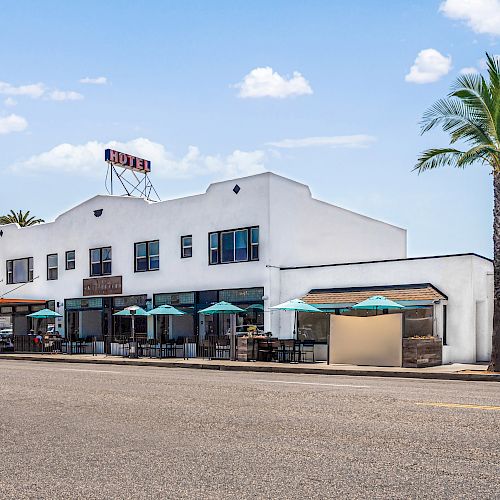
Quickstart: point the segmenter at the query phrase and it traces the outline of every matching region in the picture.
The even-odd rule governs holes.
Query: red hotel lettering
[[[118,162],[118,152],[113,150],[110,150],[109,157],[109,161],[116,163]]]
[[[128,168],[141,172],[147,173],[151,172],[151,162],[147,160],[128,154],[117,151],[108,148],[105,152],[105,157],[106,161],[117,164],[121,164],[123,167]]]

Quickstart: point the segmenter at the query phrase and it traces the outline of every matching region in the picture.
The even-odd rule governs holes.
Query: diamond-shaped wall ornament
[[[233,189],[233,192],[236,194],[238,194],[241,189],[238,184],[236,184]]]

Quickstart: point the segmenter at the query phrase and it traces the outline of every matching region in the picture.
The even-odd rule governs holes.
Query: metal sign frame
[[[161,200],[149,177],[147,172],[140,173],[136,171],[126,167],[119,163],[114,163],[110,161],[107,161],[108,165],[105,183],[105,186],[108,193],[112,195],[114,194],[114,184],[118,180],[124,190],[124,194],[128,196],[138,196],[144,198],[149,201],[161,201]],[[143,178],[139,177],[141,174]]]

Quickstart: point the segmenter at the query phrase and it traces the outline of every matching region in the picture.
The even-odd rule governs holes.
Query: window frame
[[[180,240],[181,244],[181,258],[191,258],[193,255],[193,239],[192,234],[188,235],[185,235],[181,236]],[[189,245],[185,245],[183,241],[187,238],[191,238],[191,244]],[[185,250],[188,250],[186,249],[190,249],[190,255],[185,255]]]
[[[218,231],[212,231],[208,233],[208,261],[209,265],[232,264],[246,262],[254,262],[260,260],[260,225],[256,225],[252,226],[242,227]],[[236,261],[236,233],[239,231],[247,231],[247,258],[244,260],[240,259]],[[233,250],[234,260],[222,262],[222,234],[233,233]],[[252,230],[258,230],[258,235],[259,237],[257,243],[252,243]],[[215,234],[217,237],[217,248],[212,247],[211,236]],[[217,251],[217,262],[212,261],[212,251]],[[253,259],[253,248],[257,248],[257,257]]]
[[[6,260],[6,285],[13,284],[17,284],[33,282],[34,278],[34,261],[33,257],[22,257],[24,258],[10,259]],[[14,262],[19,261],[24,261],[25,259],[27,262],[27,281],[14,281]],[[12,268],[9,272],[9,263],[11,263]],[[9,274],[12,277],[9,281]]]
[[[106,246],[102,247],[97,247],[89,249],[89,273],[90,277],[108,276],[112,275],[112,246]],[[101,272],[99,273],[92,273],[92,263],[99,263]],[[103,260],[103,250],[107,250],[105,249],[109,249],[111,254],[111,259]],[[100,251],[99,252],[99,262],[95,261],[92,261],[92,252],[96,250]],[[108,273],[104,272],[104,263],[108,262],[110,263],[110,272]]]
[[[65,251],[65,270],[72,270],[76,269],[76,252],[75,250]],[[68,255],[71,253],[73,253],[73,259],[68,259]],[[73,262],[73,267],[68,267],[68,264],[69,262]]]
[[[58,280],[58,253],[50,253],[52,254],[47,254],[46,258],[47,276],[47,280],[50,281]],[[55,256],[56,258],[56,265],[54,266],[49,266],[49,258]],[[56,273],[55,272],[55,277],[50,277],[50,271],[55,269]]]
[[[160,242],[159,238],[154,240],[150,240],[138,242],[134,243],[134,272],[140,273],[145,272],[160,271]],[[137,257],[137,246],[143,244],[146,246],[146,255],[142,257]],[[138,259],[146,259],[146,269],[139,270],[137,264]],[[158,254],[151,254],[150,249],[150,243],[158,243]],[[151,268],[151,258],[156,256],[158,257],[158,268]]]

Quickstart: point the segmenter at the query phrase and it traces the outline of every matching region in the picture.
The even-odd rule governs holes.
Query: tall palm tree
[[[422,134],[436,127],[440,127],[450,135],[450,147],[429,149],[421,154],[414,168],[418,173],[444,166],[463,168],[476,164],[486,166],[492,175],[494,195],[493,226],[494,260],[494,306],[492,352],[489,370],[500,371],[500,57],[486,54],[488,79],[478,73],[462,75],[458,77],[449,94],[445,99],[440,99],[424,114],[422,122]],[[460,142],[464,148],[458,149],[452,146]]]
[[[0,225],[5,224],[17,223],[19,226],[24,227],[30,226],[41,223],[46,222],[42,219],[38,219],[33,216],[30,217],[30,211],[22,212],[21,210],[17,213],[12,210],[11,209],[9,215],[0,216]]]

